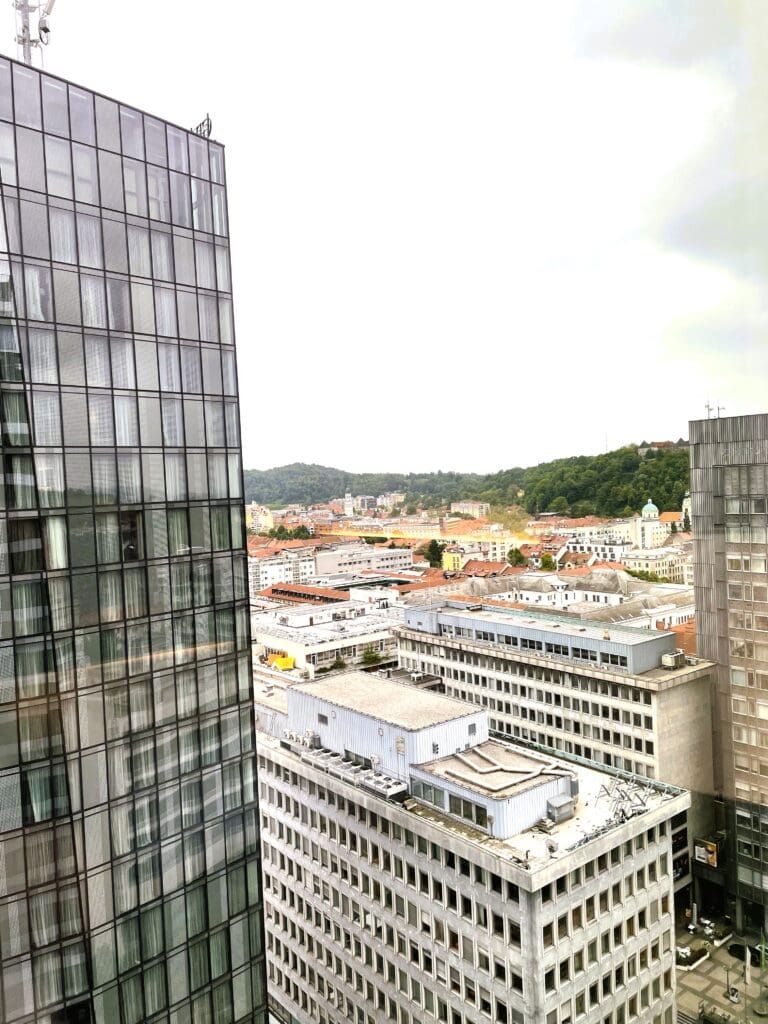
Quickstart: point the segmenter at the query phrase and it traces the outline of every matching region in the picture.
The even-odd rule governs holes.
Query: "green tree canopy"
[[[431,567],[436,568],[440,567],[442,563],[442,556],[446,546],[434,539],[432,539],[426,549],[425,555]]]
[[[508,562],[513,566],[523,566],[527,564],[527,560],[519,548],[513,547],[509,549],[507,557]]]

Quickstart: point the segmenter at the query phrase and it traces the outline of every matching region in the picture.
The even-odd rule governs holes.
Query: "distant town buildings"
[[[451,513],[456,513],[464,515],[468,515],[478,519],[488,518],[490,514],[490,504],[486,502],[465,500],[451,503],[450,508]]]
[[[634,549],[624,554],[623,562],[627,569],[646,573],[650,573],[674,583],[684,583],[686,578],[685,565],[690,559],[681,548],[673,547],[661,547],[644,550],[640,549]]]

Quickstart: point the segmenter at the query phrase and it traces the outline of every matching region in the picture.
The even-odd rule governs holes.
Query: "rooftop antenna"
[[[13,0],[13,5],[16,11],[17,19],[17,33],[16,42],[20,49],[23,62],[31,66],[33,62],[32,57],[33,48],[38,48],[48,44],[50,33],[49,19],[55,5],[56,0],[48,0],[44,3],[30,4],[29,0]],[[38,33],[37,37],[32,36],[29,16],[34,13],[38,15],[37,29]]]

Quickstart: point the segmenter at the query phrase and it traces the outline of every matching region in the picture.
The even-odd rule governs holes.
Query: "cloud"
[[[763,17],[761,0],[745,3],[741,0],[661,0],[642,2],[635,0],[614,0],[609,4],[596,4],[591,0],[581,0],[576,6],[573,21],[573,33],[577,51],[589,58],[625,59],[665,68],[690,69],[705,63],[728,74],[733,60],[743,48],[745,34],[753,21]]]

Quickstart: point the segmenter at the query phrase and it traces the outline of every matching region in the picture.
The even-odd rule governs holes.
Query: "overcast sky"
[[[704,416],[707,399],[731,414],[766,411],[768,363],[768,7],[766,0],[555,0],[551,3],[431,0],[256,0],[244,5],[150,0],[57,0],[47,69],[191,128],[210,111],[215,137],[226,145],[245,467],[258,469],[304,460],[351,470],[455,470],[483,472],[642,441],[687,436],[687,420]],[[12,5],[3,4],[3,51],[14,56]]]

